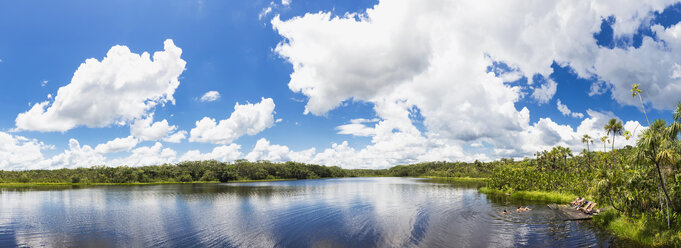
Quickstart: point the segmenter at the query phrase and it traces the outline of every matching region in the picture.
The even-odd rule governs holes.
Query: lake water
[[[449,184],[411,178],[343,178],[332,179],[248,183],[73,187],[0,189],[0,247],[23,246],[69,247],[74,246],[107,247],[372,247],[551,247],[559,246],[578,247],[622,246],[621,242],[587,222],[563,221],[542,202],[512,202],[502,197],[492,197],[478,193],[475,184]],[[531,212],[501,215],[502,209],[515,210],[519,204],[530,205]]]

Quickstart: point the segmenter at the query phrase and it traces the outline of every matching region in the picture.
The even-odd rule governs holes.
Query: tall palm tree
[[[673,114],[673,118],[674,122],[670,125],[669,131],[669,135],[672,140],[675,140],[679,132],[681,132],[681,102],[677,102],[677,106],[676,109]]]
[[[586,152],[585,154],[588,160],[588,165],[590,169],[591,167],[590,155],[589,151],[590,146],[589,148],[589,142],[593,143],[593,139],[587,134],[584,134],[581,141],[583,142],[581,143],[586,143],[587,147]]]
[[[640,84],[633,84],[632,87],[633,88],[629,91],[632,93],[632,97],[640,96],[639,97],[640,103],[645,117],[648,124],[649,127],[650,125],[650,123],[647,116],[644,105],[642,101],[642,97],[641,94],[642,92],[640,88]]]
[[[592,138],[587,134],[584,134],[581,140],[583,142],[581,143],[586,143],[587,147],[587,154],[589,151],[589,142],[593,142]]]
[[[622,135],[623,133],[624,128],[623,127],[622,122],[614,118],[613,118],[609,120],[609,121],[604,127],[604,128],[609,136],[612,132],[613,137],[612,142],[612,146],[611,151],[614,150],[614,146],[615,140],[616,135]]]

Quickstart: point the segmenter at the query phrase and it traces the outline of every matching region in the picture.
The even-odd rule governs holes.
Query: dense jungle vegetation
[[[48,170],[0,171],[0,183],[82,183],[86,184],[107,183],[158,183],[181,182],[223,182],[253,180],[298,179],[306,179],[340,177],[375,176],[385,175],[385,170],[343,169],[335,166],[331,167],[293,162],[279,163],[264,161],[250,162],[246,160],[240,160],[226,163],[213,160],[206,161],[194,161],[182,162],[174,165],[168,164],[151,166],[133,167],[124,166],[118,167],[95,166],[87,168]]]

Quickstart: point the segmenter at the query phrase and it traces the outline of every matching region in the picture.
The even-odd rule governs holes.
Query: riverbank
[[[435,179],[439,181],[443,181],[462,182],[478,182],[483,183],[487,182],[488,178],[484,178],[466,177],[446,177],[426,176],[420,176],[422,177],[417,177],[420,178]]]
[[[663,247],[681,247],[681,231],[672,229],[667,229],[666,221],[654,220],[647,219],[650,217],[644,215],[637,218],[625,216],[613,209],[601,213],[593,218],[593,223],[601,228],[609,231],[619,238],[630,240],[644,246]]]
[[[594,216],[592,220],[595,225],[603,229],[608,231],[619,238],[632,241],[642,246],[663,247],[671,246],[676,247],[681,247],[681,231],[667,229],[665,221],[655,220],[648,220],[646,216],[642,216],[638,218],[629,217],[622,215],[613,209],[611,209]],[[576,195],[557,192],[529,191],[521,191],[509,192],[482,187],[477,191],[487,194],[508,196],[513,199],[522,200],[534,200],[558,203],[569,203],[577,197]],[[659,224],[664,222],[664,226]]]
[[[569,203],[574,200],[577,196],[573,194],[557,192],[531,191],[504,191],[495,189],[491,189],[486,187],[481,187],[483,188],[478,189],[479,192],[487,194],[504,195],[508,196],[513,199],[524,200],[528,200],[543,201],[555,203]]]

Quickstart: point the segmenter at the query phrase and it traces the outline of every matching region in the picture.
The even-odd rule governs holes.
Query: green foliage
[[[191,176],[187,174],[183,174],[185,175],[181,175],[178,179],[179,182],[191,182],[193,181]]]
[[[536,191],[521,191],[509,192],[496,189],[491,189],[487,187],[479,188],[479,192],[487,194],[506,195],[513,199],[531,200],[536,201],[541,201],[557,203],[568,203],[574,200],[577,196],[573,194],[556,192]]]
[[[238,160],[231,163],[226,163],[213,160],[197,161],[182,162],[175,165],[158,165],[138,167],[130,167],[126,166],[116,167],[95,166],[87,168],[48,170],[0,171],[0,184],[28,183],[37,184],[52,184],[56,183],[67,184],[91,183],[100,184],[124,184],[147,183],[213,181],[227,182],[239,180],[268,180],[291,179],[304,179],[357,176],[386,176],[389,170],[349,170],[334,166],[330,167],[310,164],[292,162],[280,163],[275,163],[268,161],[251,162],[246,160]]]

